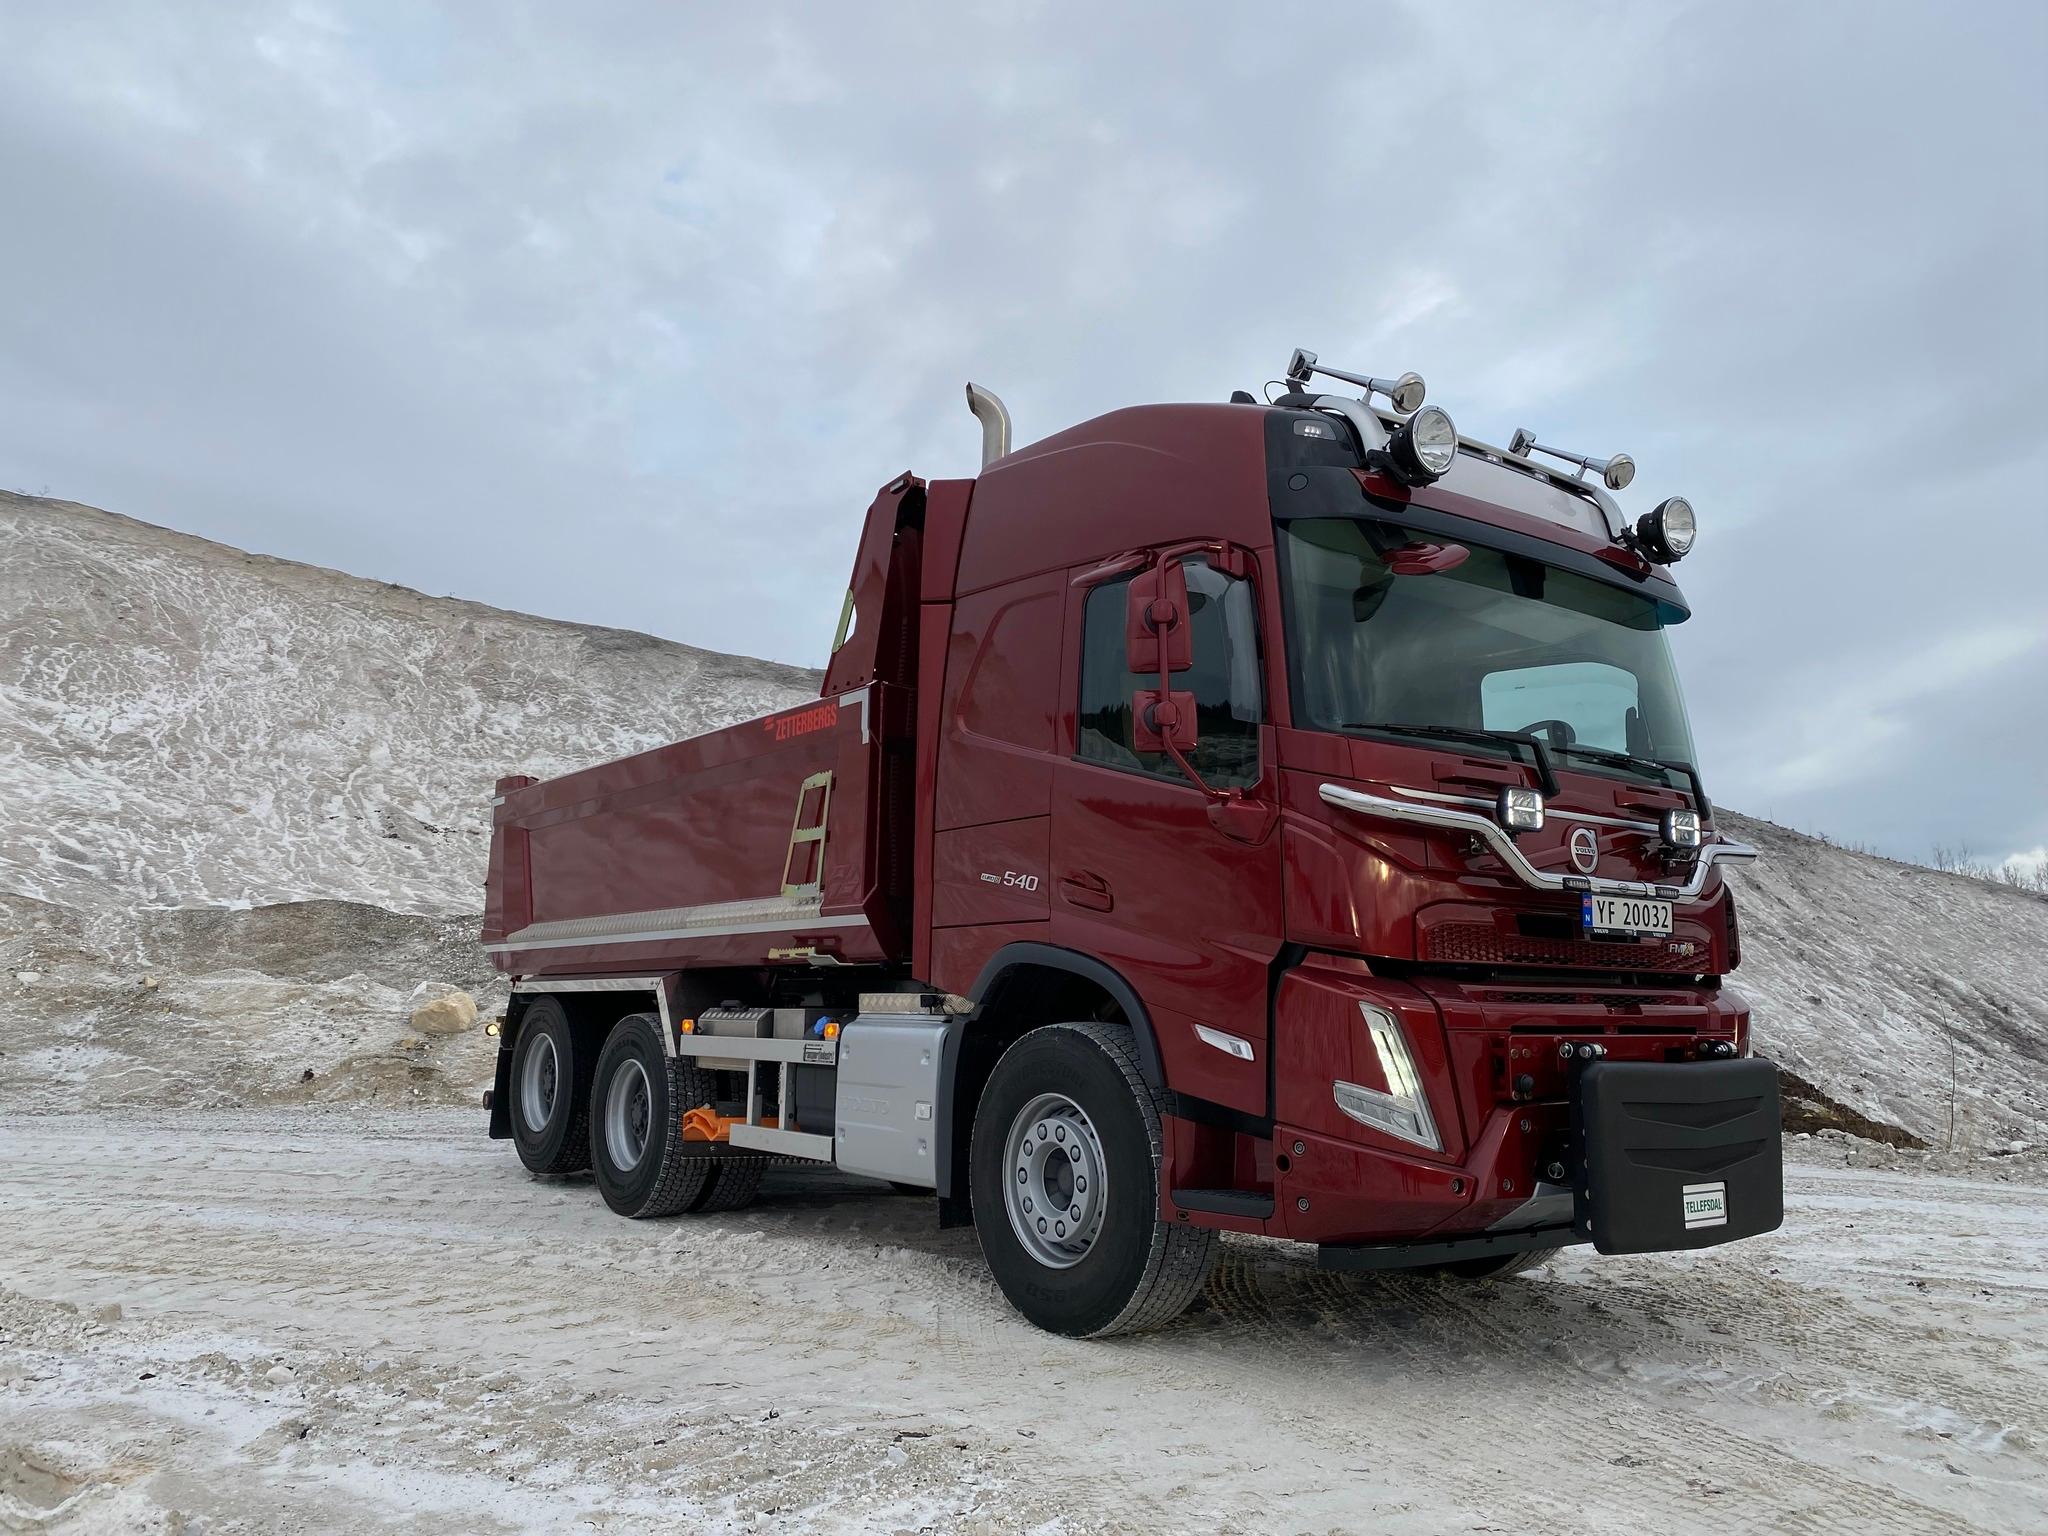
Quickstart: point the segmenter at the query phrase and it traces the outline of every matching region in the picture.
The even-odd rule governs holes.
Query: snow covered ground
[[[1924,1171],[1922,1158],[1797,1142],[1784,1231],[1704,1254],[1605,1261],[1576,1249],[1523,1278],[1489,1283],[1324,1274],[1287,1246],[1233,1238],[1198,1309],[1159,1335],[1080,1344],[1035,1333],[995,1295],[969,1231],[936,1232],[924,1201],[834,1175],[783,1174],[758,1206],[736,1215],[633,1224],[609,1215],[588,1185],[536,1185],[471,1114],[314,1109],[7,1118],[0,1143],[0,1530],[144,1533],[266,1531],[916,1531],[1837,1532],[1891,1536],[2048,1529],[2048,1208],[2042,1158],[1992,1159],[1978,1178]]]

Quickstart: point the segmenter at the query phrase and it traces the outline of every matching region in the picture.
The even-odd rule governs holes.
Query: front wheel
[[[969,1156],[975,1223],[986,1260],[1001,1290],[1023,1315],[1043,1329],[1068,1336],[1100,1336],[1159,1327],[1180,1314],[1200,1290],[1213,1255],[1215,1232],[1162,1220],[1158,1179],[1164,1143],[1158,1103],[1139,1071],[1130,1032],[1113,1026],[1075,1023],[1044,1027],[1022,1037],[997,1063],[976,1113]]]

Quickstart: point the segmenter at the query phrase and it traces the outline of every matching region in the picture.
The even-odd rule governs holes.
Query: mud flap
[[[510,1105],[512,1052],[508,1044],[501,1043],[495,1063],[493,1088],[484,1097],[489,1116],[489,1139],[510,1139],[512,1135]]]
[[[1777,1069],[1768,1059],[1688,1063],[1592,1061],[1579,1068],[1571,1086],[1575,1148],[1574,1231],[1607,1255],[1703,1248],[1771,1231],[1783,1224],[1781,1115]]]

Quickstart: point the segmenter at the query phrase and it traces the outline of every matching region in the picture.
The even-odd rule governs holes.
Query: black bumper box
[[[1781,1112],[1777,1069],[1768,1059],[1676,1063],[1593,1061],[1578,1069],[1572,1091],[1575,1150],[1574,1230],[1604,1254],[1624,1254],[1702,1248],[1774,1230],[1783,1223]]]

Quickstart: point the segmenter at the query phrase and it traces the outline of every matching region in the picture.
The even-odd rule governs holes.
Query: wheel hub
[[[613,1165],[621,1172],[629,1172],[638,1166],[647,1149],[652,1115],[652,1093],[646,1072],[640,1061],[628,1059],[613,1075],[606,1094],[605,1125],[606,1147]]]
[[[1030,1100],[1014,1119],[1005,1140],[1005,1208],[1014,1231],[1034,1259],[1048,1267],[1064,1269],[1080,1261],[1092,1248],[1102,1229],[1108,1196],[1105,1159],[1096,1129],[1078,1105],[1061,1094],[1047,1093]]]
[[[520,1097],[521,1113],[529,1130],[538,1133],[545,1130],[553,1115],[559,1088],[560,1067],[555,1042],[543,1033],[526,1055],[521,1074]]]

